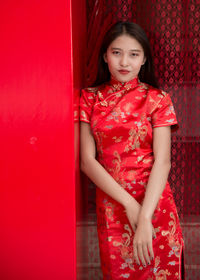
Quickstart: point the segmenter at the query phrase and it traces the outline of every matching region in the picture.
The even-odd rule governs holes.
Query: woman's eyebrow
[[[123,50],[120,48],[112,47],[112,50]]]
[[[132,49],[128,51],[138,52],[141,52],[141,50],[139,49]],[[112,50],[123,50],[121,48],[113,47],[112,46]]]
[[[129,51],[140,52],[142,51],[139,49],[132,49]]]

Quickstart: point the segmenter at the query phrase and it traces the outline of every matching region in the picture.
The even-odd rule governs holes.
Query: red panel
[[[85,1],[73,0],[72,3],[72,31],[73,53],[73,75],[74,97],[74,114],[75,136],[75,155],[76,177],[76,197],[77,203],[76,207],[77,213],[77,221],[80,222],[83,218],[84,213],[85,211],[85,207],[87,203],[86,199],[83,199],[84,194],[83,192],[83,188],[80,187],[80,182],[79,175],[80,171],[79,166],[79,104],[80,90],[84,87],[85,77],[86,53],[86,40],[87,36],[86,29],[86,12]]]
[[[74,0],[72,2],[72,30],[73,52],[73,74],[74,96],[74,111],[75,121],[74,125],[75,129],[75,164],[76,168],[75,172],[76,176],[76,217],[77,225],[76,233],[77,241],[76,239],[77,249],[77,280],[83,279],[83,278],[87,279],[87,268],[85,268],[85,265],[88,261],[88,251],[87,232],[88,228],[83,225],[86,220],[88,209],[88,199],[87,184],[84,184],[82,178],[80,179],[79,172],[80,174],[79,165],[79,105],[80,89],[84,87],[85,78],[86,54],[86,41],[87,37],[86,26],[86,1]]]
[[[0,237],[0,279],[4,280],[59,279],[75,279],[75,195],[74,172],[73,102],[72,81],[70,2],[65,0],[55,1],[38,1],[9,0],[0,2],[0,24],[1,34],[0,57],[1,64],[0,77],[0,166],[0,222],[1,226]]]

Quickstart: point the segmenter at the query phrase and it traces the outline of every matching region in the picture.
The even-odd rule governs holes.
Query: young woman
[[[100,52],[98,73],[95,87],[84,89],[80,100],[81,114],[81,169],[97,185],[96,196],[97,224],[103,280],[133,279],[142,280],[184,279],[183,270],[183,240],[178,215],[171,190],[167,180],[170,168],[171,129],[176,130],[178,126],[172,102],[168,94],[157,88],[157,84],[155,80],[149,43],[144,30],[135,23],[123,22],[117,22],[105,35]]]

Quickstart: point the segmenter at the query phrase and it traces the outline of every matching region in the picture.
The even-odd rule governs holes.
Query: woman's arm
[[[135,234],[134,241],[134,256],[138,265],[141,259],[142,264],[150,263],[150,258],[153,258],[152,238],[151,231],[151,220],[155,209],[157,205],[161,195],[165,187],[171,165],[170,161],[171,139],[171,130],[170,126],[165,127],[158,127],[153,129],[153,142],[154,162],[148,182],[144,200],[141,209],[138,219],[138,226]]]
[[[151,172],[148,182],[145,196],[140,214],[140,216],[144,218],[151,219],[153,215],[155,209],[166,184],[168,176],[171,166],[171,161],[170,157],[171,151],[171,129],[168,125],[167,127],[158,127],[153,129],[153,148],[154,158],[155,160]]]
[[[95,143],[90,127],[88,123],[81,122],[81,133],[80,137],[81,141],[81,169],[97,186],[111,197],[122,205],[123,205],[126,211],[127,216],[134,230],[135,230],[139,213],[141,206],[126,190],[121,187],[96,159],[96,147]]]

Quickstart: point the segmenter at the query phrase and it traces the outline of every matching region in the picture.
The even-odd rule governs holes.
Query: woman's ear
[[[143,65],[144,65],[146,61],[146,57],[144,57],[143,62],[142,66]]]
[[[107,54],[105,52],[103,56],[105,63],[107,63]]]

